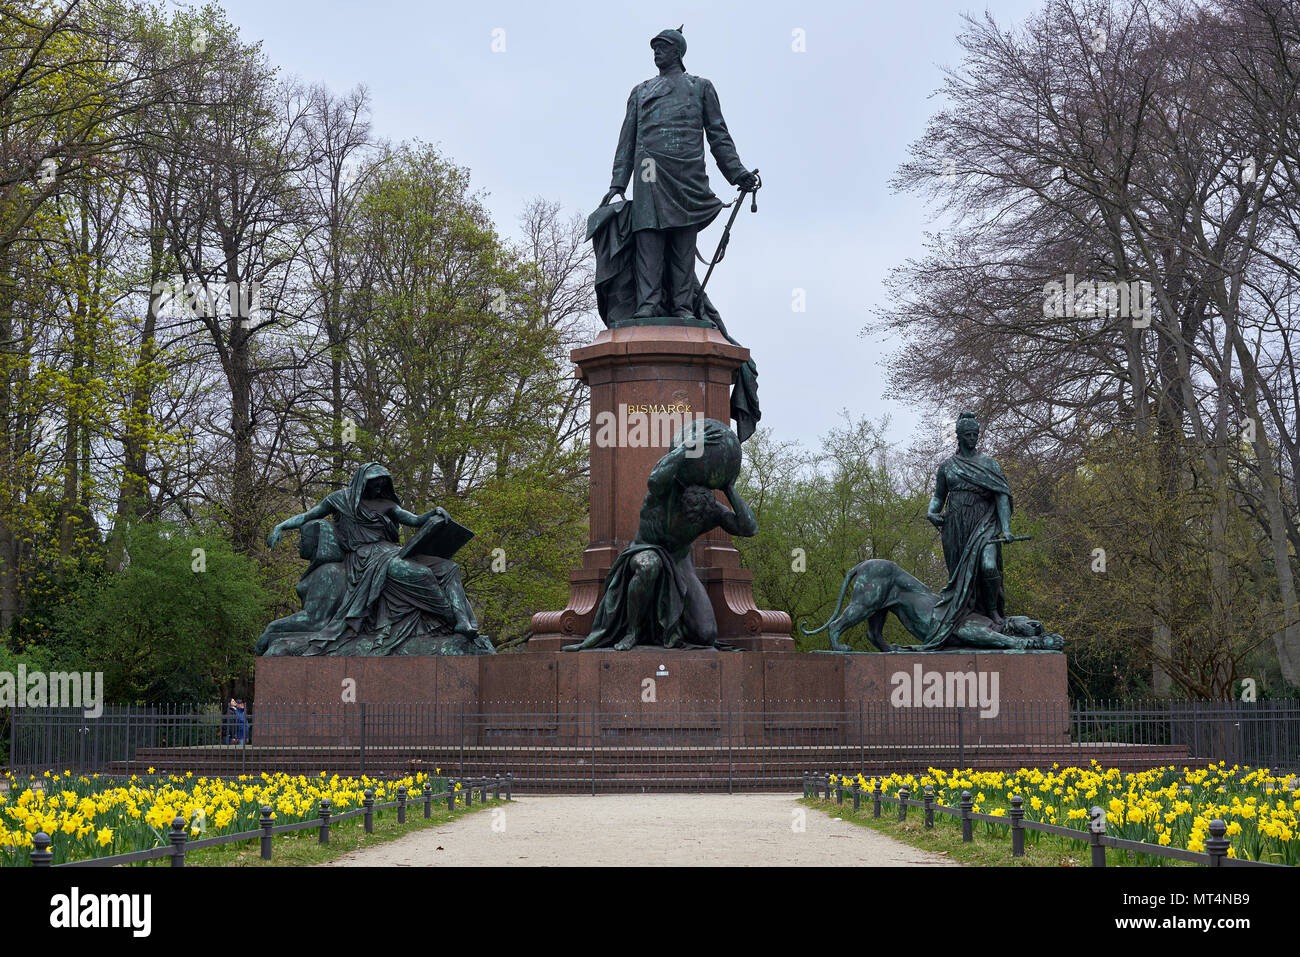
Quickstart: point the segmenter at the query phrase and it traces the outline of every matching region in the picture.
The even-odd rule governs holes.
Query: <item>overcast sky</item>
[[[519,211],[539,194],[585,216],[595,208],[609,185],[613,154],[629,90],[655,73],[648,40],[662,29],[684,23],[687,72],[712,79],[742,161],[764,177],[757,215],[741,211],[726,259],[711,278],[708,291],[734,337],[751,349],[758,367],[763,422],[780,438],[812,444],[839,420],[840,410],[892,419],[889,438],[905,444],[927,413],[884,399],[885,365],[895,344],[860,335],[874,308],[885,303],[884,279],[890,268],[919,253],[932,218],[915,196],[891,194],[887,183],[934,108],[942,67],[960,62],[955,39],[962,13],[988,10],[1006,28],[1036,8],[1037,0],[993,0],[985,5],[947,0],[860,3],[770,2],[653,3],[589,2],[431,3],[418,0],[223,0],[245,40],[262,39],[266,53],[284,72],[343,91],[363,82],[372,94],[375,132],[391,140],[422,138],[471,171],[504,235],[516,236]],[[699,238],[706,257],[717,246],[724,215]],[[709,158],[709,174],[715,192],[727,202],[734,194]],[[794,290],[804,290],[806,312],[793,311]]]

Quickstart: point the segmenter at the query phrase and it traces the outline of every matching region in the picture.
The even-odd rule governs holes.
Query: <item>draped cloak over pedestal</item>
[[[631,321],[637,307],[634,268],[635,251],[632,202],[620,201],[600,207],[588,217],[587,238],[592,241],[596,259],[595,287],[599,315],[606,326],[613,328]],[[752,435],[761,416],[757,391],[757,367],[752,357],[733,372],[729,414],[735,422],[737,436],[743,443]],[[717,328],[732,345],[741,346],[726,330],[720,314],[707,295],[700,290],[698,277],[692,269],[690,276],[696,321]]]

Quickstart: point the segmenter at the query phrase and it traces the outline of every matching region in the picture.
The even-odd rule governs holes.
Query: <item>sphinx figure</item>
[[[343,562],[343,553],[335,535],[333,522],[317,519],[303,526],[300,533],[299,555],[310,563],[295,588],[303,606],[300,611],[270,623],[258,641],[255,652],[259,655],[278,656],[301,655],[309,652],[311,639],[320,635],[339,612],[347,591],[347,575]]]

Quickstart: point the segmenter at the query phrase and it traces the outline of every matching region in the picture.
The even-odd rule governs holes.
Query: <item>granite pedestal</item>
[[[590,345],[571,352],[580,378],[590,386],[591,425],[590,512],[589,542],[579,567],[569,574],[569,599],[564,609],[538,612],[532,617],[528,652],[553,652],[588,635],[605,578],[616,558],[635,538],[648,475],[669,448],[674,425],[687,416],[729,421],[732,375],[750,357],[747,349],[731,344],[714,328],[654,325],[605,329]],[[752,594],[752,572],[740,566],[739,555],[726,532],[717,528],[695,542],[693,559],[717,618],[719,639],[752,651],[795,651],[788,612],[758,609]]]

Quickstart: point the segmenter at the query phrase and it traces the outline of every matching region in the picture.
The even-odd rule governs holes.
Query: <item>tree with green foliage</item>
[[[86,577],[55,619],[51,649],[64,664],[83,670],[104,672],[106,700],[127,703],[172,702],[202,704],[216,702],[229,682],[250,677],[253,661],[252,648],[267,619],[269,601],[255,561],[237,552],[221,531],[185,529],[158,523],[133,525],[124,539],[128,559],[119,573]]]
[[[735,540],[744,565],[754,571],[754,595],[759,606],[788,610],[796,626],[795,637],[800,651],[824,647],[825,638],[806,637],[798,632],[799,623],[821,624],[831,615],[846,572],[870,557],[893,561],[921,579],[942,586],[945,573],[937,535],[924,519],[928,497],[926,477],[905,467],[883,438],[886,425],[845,416],[845,425],[824,435],[820,450],[810,455],[794,443],[776,443],[767,429],[760,429],[745,445],[745,465],[737,488],[754,511],[760,530],[753,538]],[[887,625],[886,640],[905,645],[915,641],[892,617]],[[850,644],[866,645],[865,629],[845,637]]]
[[[1074,687],[1084,696],[1150,693],[1146,678],[1154,665],[1170,677],[1179,695],[1220,700],[1231,697],[1241,677],[1254,676],[1263,684],[1280,684],[1275,658],[1271,675],[1248,675],[1242,668],[1270,646],[1270,624],[1279,612],[1265,567],[1269,550],[1238,506],[1229,510],[1226,527],[1215,529],[1223,486],[1193,467],[1191,482],[1173,492],[1163,484],[1160,449],[1118,431],[1093,445],[1084,461],[1055,484],[1030,548],[1017,552],[1018,563],[1006,572],[1020,594],[1032,595],[1041,617],[1067,638]],[[1158,617],[1169,628],[1166,642],[1151,642],[1151,618]],[[1215,574],[1221,568],[1251,569],[1252,573],[1227,576]]]

